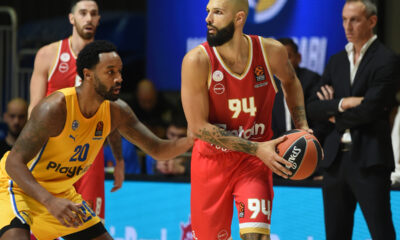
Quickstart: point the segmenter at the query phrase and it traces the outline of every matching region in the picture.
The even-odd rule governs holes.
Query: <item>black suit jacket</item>
[[[286,123],[284,103],[283,97],[284,99],[283,93],[279,79],[275,78],[277,85],[278,91],[275,97],[274,105],[272,113],[272,128],[274,133],[273,138],[281,136],[286,130]],[[309,70],[305,68],[297,68],[296,73],[302,85],[305,103],[307,103],[308,99],[313,95],[314,89],[318,84],[321,78],[321,76],[315,72]],[[314,127],[312,123],[309,118],[308,121],[310,128]],[[293,121],[292,123],[292,129],[294,126]]]
[[[334,100],[320,101],[315,93],[307,106],[307,111],[308,115],[311,119],[324,121],[328,127],[327,135],[324,142],[325,159],[319,165],[326,168],[330,166],[335,159],[339,150],[342,135],[345,129],[350,129],[353,146],[350,152],[352,159],[361,167],[368,167],[376,165],[383,165],[393,169],[394,163],[391,140],[389,118],[389,112],[394,104],[394,100],[397,84],[400,80],[399,66],[399,61],[395,54],[384,46],[379,40],[375,40],[368,49],[361,62],[352,85],[350,83],[350,65],[346,51],[344,50],[331,57],[322,77],[321,82],[321,86],[326,84],[331,85],[334,89]],[[359,106],[348,110],[342,113],[338,112],[338,105],[341,98],[352,96],[365,97]],[[327,119],[331,116],[335,116],[336,124],[330,124]]]

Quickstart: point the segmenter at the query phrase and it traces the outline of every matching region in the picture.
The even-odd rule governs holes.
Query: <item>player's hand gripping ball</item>
[[[293,180],[301,180],[306,178],[312,175],[315,170],[317,166],[319,161],[323,160],[323,150],[319,142],[315,136],[311,134],[304,130],[296,129],[283,133],[288,137],[285,141],[277,145],[277,153],[282,157],[293,164],[291,168],[286,166],[293,174],[287,177]]]

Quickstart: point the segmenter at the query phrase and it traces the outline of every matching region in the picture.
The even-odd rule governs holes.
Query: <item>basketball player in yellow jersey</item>
[[[30,229],[38,239],[50,240],[61,236],[67,240],[97,239],[95,240],[112,239],[98,218],[82,199],[75,191],[72,184],[78,180],[90,166],[94,159],[97,152],[110,132],[117,130],[127,139],[157,159],[162,160],[172,158],[188,150],[194,141],[190,138],[180,138],[175,141],[159,139],[139,121],[129,106],[117,100],[120,92],[122,80],[121,74],[122,62],[116,51],[115,46],[105,41],[94,41],[86,46],[79,54],[77,61],[77,71],[83,82],[81,86],[57,91],[44,99],[33,109],[31,117],[16,142],[11,152],[5,154],[0,164],[0,240],[17,239],[28,240]]]

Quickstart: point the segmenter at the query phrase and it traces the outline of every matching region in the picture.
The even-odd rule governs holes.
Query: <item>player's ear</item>
[[[85,80],[88,79],[92,78],[91,77],[91,73],[92,74],[90,70],[86,68],[84,68],[83,71],[83,75]]]
[[[72,13],[69,13],[68,17],[69,19],[70,24],[74,25],[74,17]]]
[[[237,11],[236,18],[236,20],[235,18],[237,24],[244,25],[246,20],[246,13],[243,11],[239,11],[238,13]]]

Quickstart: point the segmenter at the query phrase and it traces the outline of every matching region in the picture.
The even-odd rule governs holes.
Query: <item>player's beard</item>
[[[93,25],[90,25],[93,27],[93,31],[91,32],[84,32],[84,27],[86,26],[81,26],[77,23],[75,23],[75,27],[79,36],[83,39],[85,40],[89,40],[94,38],[96,31],[97,27]]]
[[[120,83],[116,83],[116,85],[111,87],[108,91],[107,88],[104,84],[103,85],[95,73],[94,77],[95,79],[95,91],[102,97],[106,100],[115,101],[119,98],[119,94],[114,94],[115,87],[120,87],[121,85]]]
[[[209,44],[209,45],[213,47],[220,46],[232,39],[234,34],[235,29],[233,21],[231,23],[224,27],[220,29],[217,28],[209,24],[208,24],[216,29],[216,34],[212,35],[207,31],[207,41]]]

